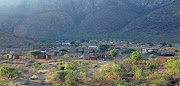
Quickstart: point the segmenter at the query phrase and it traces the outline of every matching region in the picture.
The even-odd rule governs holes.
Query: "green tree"
[[[144,56],[138,51],[134,51],[131,56],[132,59],[135,60],[142,60],[142,59]]]
[[[57,51],[55,51],[54,54],[56,56],[60,53]]]
[[[73,41],[69,44],[73,44],[72,45],[76,43]]]
[[[152,53],[149,58],[155,58],[155,57]]]
[[[107,51],[109,47],[109,45],[100,45],[99,48],[100,51],[103,52]]]
[[[119,50],[117,49],[112,49],[114,50],[110,50],[110,53],[112,57],[117,57],[118,53],[119,55]]]
[[[36,56],[44,54],[39,50],[32,50],[27,53],[28,56],[32,56],[36,57]]]

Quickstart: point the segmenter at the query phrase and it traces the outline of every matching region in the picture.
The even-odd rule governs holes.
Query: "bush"
[[[168,73],[171,74],[177,74],[175,75],[180,76],[180,59],[176,60],[172,59],[167,59],[169,60],[165,63],[164,64],[164,68],[165,66],[168,70]]]
[[[123,53],[132,53],[136,50],[132,49],[125,49],[125,50],[121,52]]]
[[[4,60],[6,61],[2,61],[1,64],[8,63],[9,63],[9,60]]]
[[[78,77],[79,77],[77,73],[78,72],[72,71],[68,71],[68,73],[65,77],[65,82],[66,86],[77,86],[78,81],[79,83]]]
[[[16,69],[12,67],[8,67],[4,66],[0,68],[0,76],[6,79],[10,79],[16,77],[17,76],[21,76],[22,74],[22,72],[18,71],[16,71]]]
[[[60,70],[61,71],[56,71],[52,76],[52,80],[55,81],[60,82],[64,82],[65,81],[65,77],[68,73],[68,71]]]
[[[150,74],[148,79],[149,80],[147,80],[150,85],[151,86],[166,86],[168,82],[168,77],[167,76],[163,74],[164,75],[155,73],[151,75]]]
[[[82,67],[83,66],[89,65],[89,63],[85,61],[79,61],[79,63]]]
[[[33,66],[33,68],[38,69],[43,67],[42,64],[43,63],[37,62],[39,63],[35,63]]]
[[[119,49],[112,49],[114,50],[110,50],[110,53],[112,57],[117,57],[117,56],[119,53]]]
[[[153,71],[153,69],[157,68],[157,65],[148,63],[147,65],[147,69],[151,69],[149,70]]]
[[[60,62],[64,62],[64,60],[63,59],[59,59],[56,61]]]
[[[7,80],[1,79],[0,80],[0,86],[7,86],[9,84],[5,81]]]
[[[131,56],[132,59],[135,60],[142,60],[142,59],[144,56],[138,51],[134,51]]]
[[[149,58],[155,58],[155,57],[152,53]]]
[[[29,60],[28,63],[34,63],[36,61],[33,59],[31,60]]]
[[[142,69],[138,68],[135,69],[135,74],[134,79],[137,84],[141,83],[143,80],[143,75],[142,77],[143,72]]]
[[[70,62],[65,64],[65,68],[68,70],[76,70],[78,66],[78,61],[70,61]]]

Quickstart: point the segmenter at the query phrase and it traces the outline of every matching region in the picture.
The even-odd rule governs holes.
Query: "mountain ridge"
[[[30,1],[26,0],[19,0],[16,2],[11,2],[15,4],[15,5],[5,7],[12,10],[15,10],[11,12],[9,18],[8,15],[4,18],[4,16],[0,16],[0,29],[3,30],[8,31],[17,35],[21,35],[30,37],[35,38],[46,38],[53,37],[57,38],[60,37],[64,37],[66,36],[71,38],[71,37],[91,35],[107,35],[119,32],[120,36],[125,35],[129,36],[125,32],[126,30],[131,32],[131,28],[127,26],[133,26],[132,22],[136,22],[137,20],[142,18],[145,16],[149,15],[153,12],[158,10],[171,4],[178,0],[136,0],[138,1],[130,0],[97,0],[99,1],[93,0],[54,0],[50,2],[47,0],[39,1],[41,0],[34,0]],[[0,15],[7,14],[2,11]],[[0,4],[0,10],[4,9]],[[144,23],[143,22],[144,20],[142,21],[138,21]],[[9,0],[7,1],[11,1],[13,0]],[[14,11],[17,11],[17,13],[15,12]],[[12,16],[15,15],[17,16]],[[136,25],[135,23],[134,26]],[[160,33],[155,33],[158,34]]]

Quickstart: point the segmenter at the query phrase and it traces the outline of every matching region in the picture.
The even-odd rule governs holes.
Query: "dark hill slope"
[[[123,34],[128,34],[128,36],[137,39],[153,40],[158,40],[158,41],[162,40],[179,41],[180,41],[180,5],[180,1],[178,1],[170,5],[166,6],[151,13],[146,16],[145,16],[134,21],[128,25],[122,30]]]
[[[54,37],[52,38],[61,37],[79,37],[77,36],[83,37],[88,35],[92,36],[97,35],[107,35],[121,31],[124,27],[128,25],[133,21],[141,17],[145,16],[153,11],[168,5],[175,1],[176,0],[16,0],[18,1],[10,0],[1,0],[0,3],[4,2],[6,4],[2,5],[0,4],[0,28],[1,30],[5,30],[15,34],[20,35],[27,36],[35,38],[41,38]],[[4,9],[8,9],[5,12]],[[117,35],[123,35],[121,34],[123,33],[119,34]]]
[[[40,44],[36,41],[35,40],[23,37],[17,36],[8,32],[5,32],[0,30],[0,49],[5,48],[25,48],[32,47],[30,48],[37,47],[38,47],[38,44]]]

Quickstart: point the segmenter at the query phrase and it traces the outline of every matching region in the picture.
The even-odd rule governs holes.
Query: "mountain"
[[[136,39],[138,39],[142,38],[148,40],[163,40],[176,41],[180,41],[180,34],[179,36],[180,30],[180,5],[179,7],[180,1],[179,1],[174,2],[174,3],[167,6],[161,8],[155,11],[154,11],[143,17],[139,18],[132,22],[124,28],[122,30],[123,34],[130,34],[127,36],[132,37],[136,36]]]
[[[81,37],[94,36],[98,37],[102,36],[108,36],[113,34],[117,34],[117,37],[132,38],[136,37],[136,34],[131,34],[134,27],[139,24],[143,24],[143,29],[140,28],[138,29],[144,31],[146,27],[145,21],[152,15],[157,15],[159,14],[155,14],[162,9],[169,10],[174,8],[169,8],[173,3],[178,0],[16,0],[18,1],[10,0],[0,0],[0,29],[13,33],[17,35],[26,36],[36,38],[60,38],[67,37],[65,38]],[[153,28],[159,30],[159,25],[155,23],[157,21],[152,20],[152,22],[147,22],[147,25],[154,26],[150,28]],[[155,37],[163,37],[163,35],[156,31],[152,31],[153,34],[157,34],[161,35]],[[162,23],[166,22],[166,19],[172,18],[171,16],[161,21]],[[150,37],[142,34],[144,36],[138,35],[141,37]],[[139,32],[137,29],[134,33]],[[173,18],[170,22],[174,22]],[[167,14],[162,14],[163,16]]]

